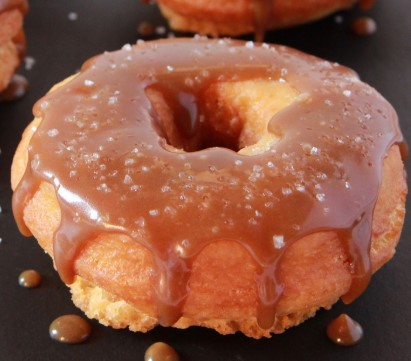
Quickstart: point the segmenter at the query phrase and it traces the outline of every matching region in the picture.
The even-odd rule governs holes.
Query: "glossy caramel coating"
[[[222,222],[216,230],[210,224],[221,221],[210,218],[208,232],[194,232],[184,212],[176,227],[168,223],[168,217],[159,219],[161,226],[148,228],[147,238],[141,239],[130,231],[128,220],[139,209],[130,207],[118,225],[124,227],[120,233],[111,225],[94,224],[92,217],[86,223],[73,212],[77,204],[64,204],[54,186],[67,183],[64,172],[52,183],[33,175],[45,165],[53,155],[38,152],[45,137],[58,139],[61,129],[72,126],[45,122],[48,106],[55,101],[63,101],[68,108],[73,105],[67,92],[72,92],[77,97],[90,86],[100,87],[101,63],[121,66],[122,61],[111,63],[109,54],[87,63],[81,74],[68,80],[37,105],[39,115],[25,133],[13,164],[13,188],[22,180],[14,198],[15,213],[22,227],[32,232],[46,251],[52,254],[61,275],[71,284],[74,302],[91,317],[97,317],[105,324],[145,331],[161,322],[184,328],[190,325],[204,325],[225,334],[239,330],[252,337],[268,336],[272,332],[280,332],[312,315],[318,307],[328,307],[343,295],[348,301],[357,296],[367,284],[370,274],[392,257],[402,226],[406,188],[401,157],[397,143],[402,139],[397,127],[395,114],[381,96],[359,81],[353,73],[344,68],[282,47],[254,46],[249,43],[224,42],[193,39],[148,43],[135,48],[127,47],[113,56],[130,62],[135,54],[140,59],[149,59],[152,67],[176,74],[166,83],[154,83],[145,93],[159,118],[162,135],[169,142],[159,141],[159,149],[146,136],[143,158],[153,150],[168,158],[172,169],[182,156],[195,160],[200,168],[202,155],[218,154],[217,162],[232,158],[243,162],[233,162],[248,178],[240,181],[251,185],[261,177],[261,169],[255,168],[259,159],[269,155],[292,125],[287,122],[279,126],[286,111],[296,111],[306,121],[313,108],[321,114],[340,114],[329,109],[332,105],[350,105],[341,114],[347,121],[360,120],[349,116],[359,110],[354,104],[367,100],[371,115],[345,129],[344,140],[355,135],[347,150],[360,153],[367,161],[365,169],[347,163],[343,168],[349,175],[349,183],[338,183],[344,193],[331,190],[300,201],[299,213],[308,207],[322,210],[328,198],[343,197],[366,209],[363,215],[354,212],[340,213],[337,201],[326,218],[304,218],[299,229],[291,217],[276,229],[254,228],[256,219],[246,218],[250,228],[244,228],[244,212],[236,216],[236,229],[226,226],[231,235],[259,229],[262,242],[270,241],[272,249],[264,256],[267,244],[239,238],[214,236],[224,229]],[[212,137],[215,145],[222,142],[232,150],[220,148],[190,152],[196,144],[204,142],[201,131],[190,138],[183,136],[177,124],[170,120],[176,111],[169,93],[158,85],[174,86],[188,68],[176,66],[191,59],[179,58],[168,67],[162,55],[158,64],[150,56],[170,47],[181,46],[180,55],[221,52],[226,57],[206,58],[213,66],[202,82],[204,92],[197,90],[207,122],[201,130]],[[188,232],[193,257],[182,256],[179,260],[190,272],[187,280],[175,279],[175,269],[158,261],[180,249],[163,235],[181,236],[180,232]],[[319,149],[306,144],[311,137],[296,130],[293,134],[302,137],[297,142],[288,144],[300,155],[293,167],[299,167],[320,153]],[[290,207],[291,192],[283,186],[276,195],[281,205],[270,216],[274,219]],[[221,80],[215,68],[233,68],[230,62],[244,60],[233,73],[235,81]],[[267,133],[257,120],[268,110],[279,127],[270,127]],[[153,206],[159,197],[147,203],[148,227],[158,214]],[[214,169],[207,168],[207,181],[223,182]],[[118,210],[118,198],[112,205],[106,196],[100,199],[111,207],[111,221]],[[267,88],[283,100],[277,105],[265,98]],[[100,198],[93,199],[96,190],[88,187],[87,204],[98,204]],[[208,199],[201,198],[203,203],[193,203],[191,207],[201,206],[201,212],[206,215]],[[319,78],[324,82],[321,91],[309,89],[307,84],[316,84]],[[371,139],[371,147],[362,148],[360,133]],[[273,284],[278,290],[277,296],[261,292]],[[267,283],[263,277],[269,272],[276,277],[276,283]],[[358,225],[371,223],[370,235],[364,229],[358,234]],[[240,166],[252,161],[257,175]],[[160,244],[146,241],[156,234],[162,235]],[[67,189],[80,195],[85,189],[70,185]],[[338,228],[343,217],[350,219],[344,231]],[[58,249],[53,249],[53,234],[63,235],[56,238]],[[305,184],[308,191],[322,189],[317,186]],[[159,281],[168,293],[167,297],[158,289]],[[238,193],[233,191],[231,205],[236,204]],[[275,177],[268,180],[266,187],[277,184]],[[108,106],[116,104],[109,91]],[[265,62],[275,56],[274,68]],[[261,74],[256,80],[250,80],[250,73]],[[64,98],[58,97],[59,89],[66,89]],[[368,186],[357,197],[362,182]],[[232,184],[221,189],[229,195]],[[376,124],[368,131],[367,119]],[[335,127],[318,135],[333,134]],[[176,296],[184,295],[183,301],[175,303]],[[86,98],[93,102],[96,98],[86,92]],[[327,125],[325,121],[316,124],[314,119],[313,127]],[[296,80],[299,72],[309,78]],[[74,235],[72,247],[65,240]],[[116,73],[116,82],[120,85],[122,77]],[[384,137],[378,127],[387,127]],[[129,177],[123,176],[123,184],[128,185]],[[320,148],[324,153],[328,143],[324,142]],[[333,80],[339,85],[334,88],[329,85]],[[24,174],[28,163],[32,172]],[[29,163],[27,150],[31,141]],[[116,95],[124,94],[122,86]],[[135,163],[122,160],[127,166]],[[320,104],[317,108],[310,107],[313,103]],[[274,165],[266,160],[269,169]],[[210,202],[221,201],[219,196]],[[224,132],[228,139],[220,138]],[[272,209],[268,201],[265,208]],[[107,80],[107,70],[102,73]],[[351,191],[354,184],[359,188]]]

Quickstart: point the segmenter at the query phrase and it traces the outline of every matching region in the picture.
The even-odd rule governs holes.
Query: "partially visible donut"
[[[195,38],[148,42],[92,58],[82,67],[81,72],[58,85],[35,105],[35,119],[25,132],[15,156],[12,169],[13,207],[16,219],[23,234],[33,234],[52,257],[62,278],[71,287],[74,302],[90,316],[112,326],[147,331],[159,323],[183,328],[193,325],[211,327],[222,333],[239,331],[256,338],[280,332],[309,318],[320,307],[329,308],[340,296],[349,303],[365,289],[371,275],[393,256],[401,231],[405,209],[406,186],[400,149],[402,138],[395,112],[385,99],[349,69],[282,46],[256,45],[251,42]]]
[[[28,8],[27,0],[2,0],[0,3],[0,93],[8,87],[12,78],[24,55],[25,49],[25,37],[23,27],[23,17],[26,13]]]
[[[340,10],[352,7],[359,0],[301,0],[297,1],[281,0],[228,0],[224,1],[214,0],[199,0],[195,1],[179,0],[157,0],[160,10],[168,20],[171,27],[176,30],[193,32],[203,34],[236,36],[252,32],[257,33],[261,41],[264,30],[283,28],[314,21]],[[365,7],[371,6],[365,1],[361,1]]]

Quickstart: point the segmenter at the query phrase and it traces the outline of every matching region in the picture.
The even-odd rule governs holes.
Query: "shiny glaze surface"
[[[273,322],[276,304],[282,293],[281,277],[278,271],[284,251],[296,240],[317,231],[335,231],[346,248],[354,280],[344,301],[350,302],[364,290],[370,278],[369,251],[373,210],[380,186],[382,161],[390,147],[403,140],[394,110],[375,90],[360,82],[354,72],[344,67],[283,47],[221,40],[185,39],[142,43],[135,47],[126,46],[120,51],[95,57],[86,63],[78,76],[40,100],[34,108],[35,115],[43,119],[31,141],[29,152],[29,166],[13,197],[14,213],[22,232],[30,234],[23,221],[23,208],[44,180],[54,185],[63,218],[54,238],[54,258],[61,277],[68,284],[74,277],[73,262],[83,246],[100,232],[125,233],[152,251],[157,267],[155,290],[161,324],[172,325],[181,315],[188,289],[187,284],[193,259],[206,245],[219,240],[233,240],[243,245],[259,265],[259,274],[256,280],[259,300],[258,319],[261,327],[270,327]],[[248,156],[223,147],[214,147],[206,142],[208,129],[202,113],[201,95],[208,86],[218,81],[238,81],[257,78],[288,82],[300,93],[298,100],[268,121],[268,130],[279,137],[264,153]],[[145,92],[150,86],[161,91],[170,100],[176,116],[175,126],[184,141],[180,150],[167,145],[167,133]]]

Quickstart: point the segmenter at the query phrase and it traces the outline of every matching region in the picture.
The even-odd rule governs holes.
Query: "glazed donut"
[[[24,55],[25,49],[25,37],[23,29],[23,16],[27,13],[28,5],[26,0],[1,0],[0,3],[0,93],[7,88],[12,78]]]
[[[401,151],[402,137],[395,112],[386,100],[349,69],[286,47],[229,40],[212,40],[196,37],[192,39],[161,40],[124,46],[122,50],[97,56],[86,62],[79,73],[55,87],[34,106],[35,119],[24,133],[12,165],[13,210],[20,229],[24,235],[33,234],[52,257],[62,280],[70,286],[74,302],[88,315],[116,328],[128,326],[131,330],[146,331],[159,324],[185,328],[193,324],[213,328],[222,334],[238,331],[257,338],[280,332],[303,321],[321,307],[328,308],[341,297],[351,303],[366,287],[372,274],[393,256],[402,228],[406,188]]]
[[[265,30],[283,28],[310,22],[326,16],[337,11],[352,7],[359,0],[302,0],[298,1],[278,0],[227,0],[223,2],[216,0],[199,0],[195,1],[179,0],[156,0],[162,13],[167,19],[171,27],[176,30],[193,32],[202,34],[235,36],[255,32],[261,41]],[[370,1],[361,1],[363,7],[370,7]]]

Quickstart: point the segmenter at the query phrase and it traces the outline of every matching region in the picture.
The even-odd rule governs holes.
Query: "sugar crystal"
[[[273,235],[273,244],[276,249],[280,249],[284,247],[285,243],[284,240],[284,236],[282,235]]]

